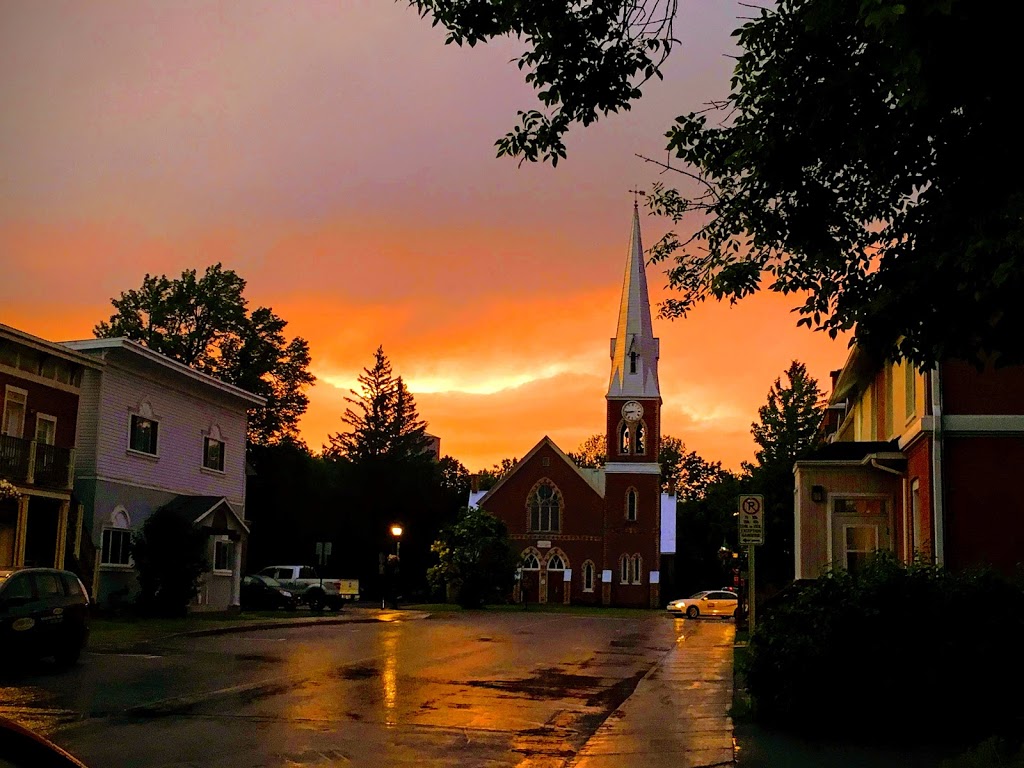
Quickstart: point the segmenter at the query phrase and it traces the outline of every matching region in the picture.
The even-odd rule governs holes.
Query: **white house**
[[[92,593],[102,606],[130,599],[139,589],[128,548],[132,537],[155,510],[168,507],[208,534],[207,557],[213,569],[204,575],[194,610],[224,610],[239,605],[242,549],[248,530],[245,514],[245,461],[247,408],[264,404],[262,398],[183,365],[129,339],[119,338],[64,342],[67,347],[105,362],[101,369],[87,369],[83,375],[79,411],[74,493],[84,508],[85,529],[95,550],[92,559]]]

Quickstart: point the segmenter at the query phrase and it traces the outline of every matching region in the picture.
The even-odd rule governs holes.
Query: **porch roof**
[[[190,524],[197,525],[204,519],[212,515],[219,509],[225,509],[229,516],[235,520],[239,531],[249,533],[248,527],[231,506],[226,497],[189,495],[182,494],[177,496],[162,507],[187,520]]]
[[[892,441],[842,441],[827,443],[816,449],[796,463],[811,462],[836,461],[861,461],[873,455],[880,454],[901,454],[897,439]],[[894,456],[886,456],[883,458],[897,458]]]

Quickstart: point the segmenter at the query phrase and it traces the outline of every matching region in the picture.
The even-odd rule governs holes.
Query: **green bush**
[[[186,615],[189,602],[198,594],[200,578],[210,567],[205,557],[207,535],[196,528],[187,520],[168,509],[159,509],[144,522],[140,535],[132,543],[132,553],[140,586],[138,606],[142,614],[173,617]]]
[[[929,566],[900,564],[892,556],[881,553],[856,572],[837,571],[814,581],[797,583],[763,606],[751,641],[746,676],[756,718],[794,730],[847,737],[923,742],[948,737],[968,743],[989,735],[1013,731],[1024,712],[1024,655],[1019,650],[1024,631],[1024,591],[991,572],[952,572]]]

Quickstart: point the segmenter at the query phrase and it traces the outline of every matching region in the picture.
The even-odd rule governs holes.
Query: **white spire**
[[[616,335],[611,341],[611,373],[607,397],[660,397],[658,374],[659,340],[653,337],[651,315],[640,230],[639,210],[635,202],[631,239],[621,297]]]

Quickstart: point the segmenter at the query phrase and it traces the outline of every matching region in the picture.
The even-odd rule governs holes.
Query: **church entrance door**
[[[547,571],[547,587],[548,591],[547,598],[547,603],[559,604],[563,603],[565,594],[565,586],[564,577],[566,565],[561,555],[554,553],[549,556],[546,569]]]

